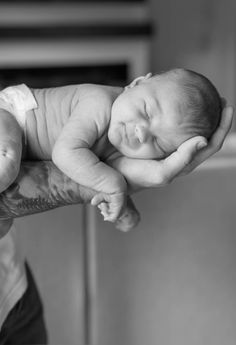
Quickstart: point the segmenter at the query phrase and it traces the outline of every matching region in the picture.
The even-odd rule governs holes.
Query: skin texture
[[[19,217],[49,210],[58,207],[70,204],[74,204],[78,203],[87,202],[93,194],[93,190],[86,189],[78,185],[61,172],[52,162],[46,161],[39,162],[24,162],[21,167],[20,172],[15,182],[5,191],[0,196],[0,218],[12,218]]]

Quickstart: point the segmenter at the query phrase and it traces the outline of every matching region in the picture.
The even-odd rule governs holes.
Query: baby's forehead
[[[180,134],[185,131],[193,132],[197,125],[198,125],[196,119],[191,114],[191,110],[188,105],[188,99],[187,101],[181,92],[173,91],[175,92],[166,92],[163,97],[156,96],[156,104],[158,104],[158,108],[156,107],[153,108],[153,116],[158,119],[159,122],[161,122],[161,126],[167,129],[175,135]]]
[[[179,81],[174,79],[161,76],[157,76],[148,82],[151,84],[147,87],[149,87],[149,91],[152,92],[153,96],[157,98],[164,97],[171,100],[176,101],[180,99],[184,96],[184,89],[183,84]]]
[[[170,80],[165,80],[161,79],[159,80],[154,80],[150,88],[149,93],[160,107],[162,111],[162,112],[166,110],[177,113],[178,114],[182,112],[182,106],[185,100],[184,101],[185,96],[180,84],[178,84]]]

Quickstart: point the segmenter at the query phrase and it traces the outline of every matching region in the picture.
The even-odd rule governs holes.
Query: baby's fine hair
[[[222,109],[222,105],[220,95],[215,87],[208,78],[196,72],[187,69],[177,68],[160,74],[167,77],[174,82],[180,87],[180,93],[182,96],[178,104],[181,111],[193,125],[196,135],[202,135],[209,139],[216,129],[220,121]]]

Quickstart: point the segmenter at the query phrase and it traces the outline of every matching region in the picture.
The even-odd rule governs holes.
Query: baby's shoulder
[[[122,88],[118,87],[109,86],[96,84],[81,84],[78,89],[78,94],[80,101],[87,100],[88,100],[93,103],[97,103],[102,104],[109,106],[111,106],[114,101],[119,95],[122,91]]]
[[[121,88],[114,87],[102,85],[92,84],[80,84],[77,94],[73,99],[72,108],[72,112],[78,114],[78,116],[83,116],[83,118],[90,119],[90,121],[95,121],[99,136],[105,132],[110,121],[110,117],[112,105],[114,101],[118,96],[121,91]]]

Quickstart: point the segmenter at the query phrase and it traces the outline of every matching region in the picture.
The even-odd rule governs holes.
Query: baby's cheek
[[[108,132],[108,138],[112,145],[116,147],[118,150],[121,145],[122,139],[121,132],[118,126],[111,126]]]

